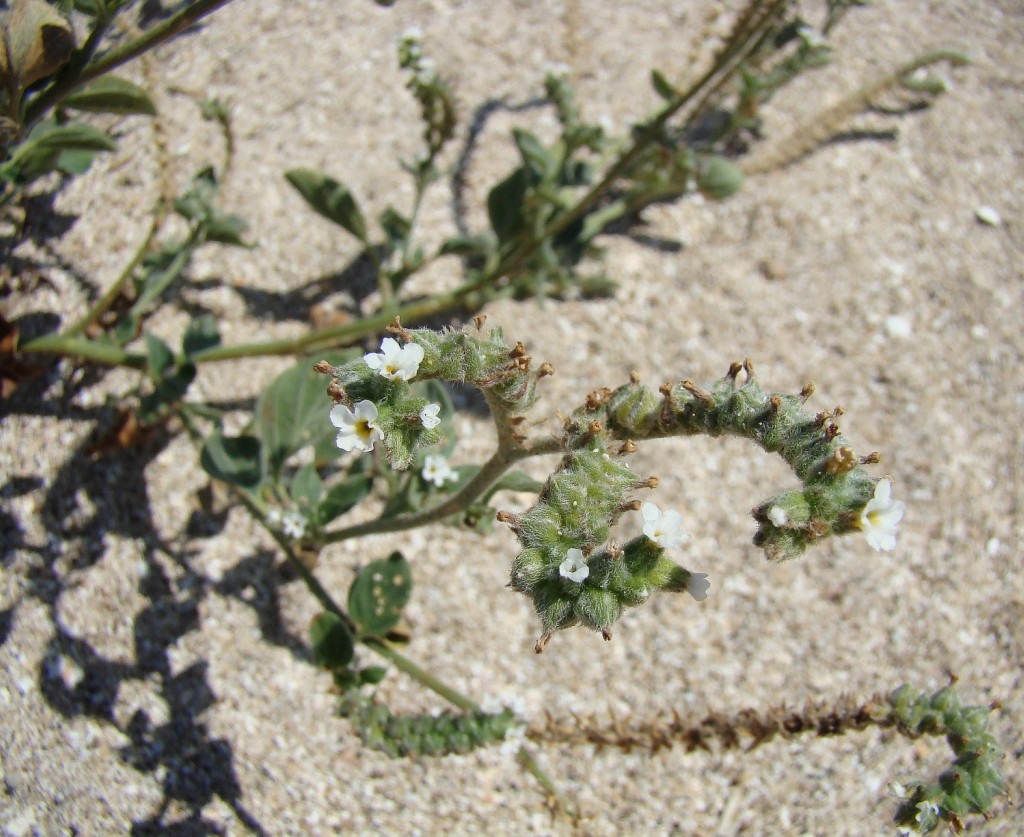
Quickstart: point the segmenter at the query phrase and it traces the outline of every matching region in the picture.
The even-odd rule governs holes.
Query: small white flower
[[[439,415],[440,405],[429,403],[420,411],[419,416],[420,421],[423,427],[427,429],[432,429],[440,425],[441,421]]]
[[[395,339],[389,337],[382,340],[380,353],[369,353],[364,356],[364,360],[369,367],[388,379],[411,380],[416,374],[420,363],[425,355],[422,347],[415,343],[408,343],[402,348]]]
[[[929,818],[929,814],[938,818],[941,812],[939,805],[933,802],[923,801],[917,804],[917,806],[919,812],[916,817],[916,821],[924,825]]]
[[[789,515],[787,510],[777,505],[773,505],[767,512],[767,516],[770,522],[777,527],[780,528],[784,527],[789,522]]]
[[[370,401],[364,400],[355,404],[354,412],[341,403],[330,410],[330,420],[339,430],[336,440],[337,447],[347,451],[357,450],[362,451],[372,451],[376,441],[383,440],[383,434],[376,423],[377,415],[377,407]]]
[[[294,540],[300,539],[306,534],[308,523],[305,517],[300,512],[294,511],[288,511],[283,515],[281,523],[283,533],[288,537]]]
[[[511,755],[515,756],[526,743],[526,725],[513,725],[507,729],[499,749],[502,754]]]
[[[578,548],[571,548],[567,551],[565,560],[559,565],[559,575],[577,583],[582,583],[589,575],[589,568],[584,558],[582,551]]]
[[[890,795],[900,799],[907,799],[911,796],[909,789],[899,782],[894,781],[889,783],[888,788]]]
[[[797,33],[801,40],[810,48],[818,48],[828,46],[826,38],[809,26],[803,25],[798,28]]]
[[[423,30],[418,26],[412,25],[403,32],[402,37],[403,40],[412,41],[420,41],[423,37]]]
[[[859,526],[864,533],[870,546],[877,551],[892,551],[895,547],[897,526],[903,517],[906,505],[901,501],[894,501],[891,497],[891,482],[887,479],[882,479],[876,485],[873,498],[867,503],[860,515]]]
[[[710,585],[707,573],[690,573],[687,583],[687,591],[696,601],[705,601]]]
[[[427,455],[421,472],[424,479],[438,487],[443,487],[446,481],[458,481],[458,475],[449,465],[447,460],[443,455],[437,454]]]
[[[281,511],[276,508],[272,508],[266,515],[267,522],[272,526],[276,527],[280,527],[283,521],[283,516]]]
[[[643,502],[640,510],[644,519],[643,534],[662,548],[669,548],[681,545],[689,540],[691,535],[682,528],[682,515],[674,510],[662,512],[656,504],[649,502]]]

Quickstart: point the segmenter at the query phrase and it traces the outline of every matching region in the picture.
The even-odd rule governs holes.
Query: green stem
[[[540,439],[530,446],[511,450],[499,448],[462,489],[438,505],[418,512],[365,522],[325,534],[323,544],[336,543],[363,536],[404,531],[437,522],[466,510],[475,502],[516,462],[535,456],[557,453],[562,450],[559,443],[555,438]]]
[[[113,49],[89,64],[76,73],[62,74],[47,88],[30,102],[26,108],[24,124],[29,128],[65,97],[78,88],[169,40],[193,24],[232,0],[197,0],[176,14],[148,30],[136,39],[119,48]]]
[[[119,346],[80,338],[72,335],[46,335],[33,339],[19,347],[19,351],[26,353],[38,353],[81,358],[101,365],[112,366],[125,366],[138,369],[144,369],[148,360],[145,355],[129,352]]]
[[[517,757],[523,767],[534,777],[549,796],[554,798],[568,817],[574,821],[579,820],[579,813],[575,806],[570,803],[558,789],[552,780],[544,771],[530,749],[522,746],[518,752]]]
[[[145,237],[141,244],[136,250],[132,258],[115,281],[88,311],[78,320],[69,327],[63,334],[68,337],[79,335],[99,319],[114,303],[121,294],[125,286],[145,256],[155,236],[166,213],[166,207],[163,201],[160,201]]]
[[[383,640],[379,638],[368,637],[361,640],[364,645],[391,662],[397,668],[463,711],[477,711],[480,707],[476,702],[441,681],[425,670],[421,668],[397,651]]]

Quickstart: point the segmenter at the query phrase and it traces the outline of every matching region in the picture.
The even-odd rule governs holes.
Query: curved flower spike
[[[682,528],[682,515],[674,510],[661,511],[656,504],[649,502],[643,502],[640,509],[644,519],[643,534],[663,549],[678,546],[690,540],[691,535]]]
[[[582,583],[589,575],[590,571],[589,567],[586,563],[582,551],[578,548],[570,548],[567,551],[565,560],[559,565],[559,575],[577,583]]]
[[[367,353],[363,359],[369,367],[388,379],[409,381],[416,375],[419,366],[424,356],[424,349],[416,343],[409,343],[401,348],[395,339],[389,337],[382,340],[380,353]]]
[[[859,527],[864,533],[869,545],[877,551],[889,551],[895,548],[897,526],[902,519],[905,511],[905,504],[901,501],[894,501],[891,497],[891,482],[887,479],[882,479],[876,484],[873,498],[868,502],[862,511],[859,520]]]
[[[355,412],[342,404],[335,405],[330,412],[330,420],[339,430],[335,445],[344,450],[372,451],[376,441],[383,440],[383,435],[376,422],[378,414],[376,406],[370,401],[364,400],[355,404]]]

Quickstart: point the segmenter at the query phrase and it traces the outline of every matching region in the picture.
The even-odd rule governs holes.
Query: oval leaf
[[[348,599],[349,615],[358,624],[362,636],[380,636],[385,634],[398,623],[402,609],[410,598],[412,587],[411,568],[400,552],[395,551],[386,559],[375,560],[359,573],[351,586]]]
[[[351,192],[343,185],[329,176],[311,169],[297,168],[287,172],[285,176],[288,181],[302,196],[312,208],[324,217],[340,225],[364,243],[368,243],[365,221]]]
[[[325,611],[314,617],[310,625],[310,640],[315,664],[326,669],[344,668],[352,661],[354,654],[354,641],[343,620],[334,613]]]
[[[251,436],[225,437],[217,431],[205,440],[200,457],[200,464],[207,473],[216,478],[246,489],[254,489],[260,482],[262,477],[261,458],[261,448],[259,440]]]
[[[74,92],[62,100],[62,105],[81,111],[121,114],[133,114],[156,115],[156,107],[144,89],[128,80],[114,76],[103,76],[81,89]]]

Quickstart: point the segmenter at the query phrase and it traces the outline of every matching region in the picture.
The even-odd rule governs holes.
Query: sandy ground
[[[358,563],[401,547],[415,564],[411,657],[473,697],[518,695],[530,719],[577,710],[647,718],[675,710],[685,716],[880,693],[905,682],[933,690],[955,672],[970,703],[1003,702],[993,725],[1005,748],[1009,791],[990,822],[971,821],[972,834],[1023,834],[1024,753],[1022,514],[1022,126],[1024,122],[1024,8],[1014,1],[879,0],[843,25],[837,64],[801,82],[774,103],[767,128],[771,138],[879,72],[931,46],[963,47],[976,59],[932,109],[896,119],[868,117],[864,126],[899,128],[895,141],[834,143],[792,166],[754,179],[727,204],[683,203],[648,211],[649,234],[682,243],[677,253],[610,238],[605,266],[622,287],[611,301],[493,304],[486,314],[558,370],[545,384],[539,415],[570,409],[594,386],[620,384],[634,368],[650,381],[717,378],[734,358],[753,357],[765,387],[792,392],[814,380],[813,410],[845,406],[844,432],[862,452],[878,449],[908,510],[895,552],[877,554],[858,536],[827,544],[798,561],[774,567],[750,543],[752,505],[793,482],[783,465],[738,440],[679,440],[643,446],[632,467],[661,477],[655,500],[681,510],[694,537],[684,562],[712,577],[705,603],[664,598],[625,616],[611,644],[584,630],[560,634],[540,658],[531,650],[539,628],[526,600],[504,589],[515,538],[499,526],[485,538],[440,527],[333,547],[322,558],[323,583],[343,594]],[[0,427],[4,555],[0,589],[0,826],[8,834],[571,834],[573,826],[549,816],[537,784],[497,748],[462,757],[394,761],[364,748],[335,710],[327,676],[310,665],[304,631],[317,606],[301,584],[282,574],[271,541],[241,512],[203,511],[196,494],[207,483],[182,435],[94,461],[85,449],[134,377],[61,366],[19,391]],[[545,61],[571,64],[586,114],[621,127],[653,105],[649,68],[681,77],[703,28],[703,4],[680,2],[400,2],[389,11],[364,0],[239,0],[196,33],[162,49],[151,73],[160,121],[123,120],[121,149],[58,194],[57,211],[17,253],[20,279],[2,307],[28,331],[74,315],[112,281],[144,234],[163,174],[177,191],[197,169],[224,156],[216,129],[198,118],[195,96],[218,96],[232,111],[238,148],[223,200],[252,224],[253,251],[203,248],[190,285],[153,325],[171,339],[197,310],[216,312],[226,342],[301,333],[324,289],[357,253],[351,240],[306,209],[281,175],[296,164],[323,168],[350,184],[371,215],[412,195],[396,161],[416,152],[415,107],[394,64],[394,39],[413,23],[461,102],[464,127],[487,99],[518,105],[538,95]],[[557,783],[586,812],[578,834],[891,834],[887,781],[936,774],[947,748],[872,731],[840,739],[775,742],[749,753],[636,753],[546,748],[538,756]],[[467,161],[467,224],[480,228],[482,195],[512,163],[511,125],[551,131],[550,111],[493,109]],[[248,399],[291,361],[274,359],[204,367],[194,390],[198,397]],[[405,677],[390,675],[380,692],[397,712],[440,709],[441,701]],[[443,182],[424,206],[423,240],[434,245],[453,229],[451,189]],[[466,410],[455,463],[478,461],[492,445],[488,423]],[[453,262],[417,280],[420,291],[452,284]],[[996,208],[1001,224],[979,223],[978,207]],[[166,140],[167,167],[160,169],[155,131]],[[464,132],[445,162],[463,153]]]

